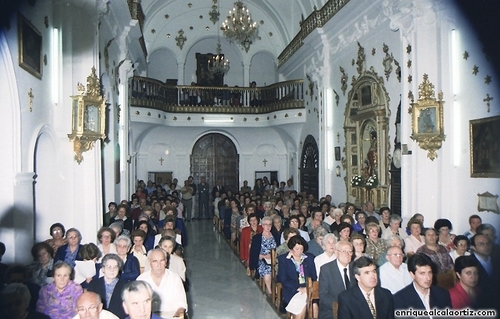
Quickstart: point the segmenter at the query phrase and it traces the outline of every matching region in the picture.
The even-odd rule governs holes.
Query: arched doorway
[[[221,134],[213,133],[201,137],[196,143],[193,148],[191,158],[191,174],[196,182],[199,183],[201,177],[205,177],[207,182],[211,188],[215,185],[216,181],[220,179],[226,190],[230,190],[233,192],[238,191],[239,179],[239,158],[234,143],[227,137]]]
[[[301,191],[308,193],[312,193],[318,199],[318,189],[319,179],[318,181],[319,169],[318,165],[319,161],[319,156],[318,147],[315,139],[312,135],[308,135],[305,140],[302,152],[300,172],[301,176]]]

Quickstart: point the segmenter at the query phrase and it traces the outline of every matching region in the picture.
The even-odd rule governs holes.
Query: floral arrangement
[[[351,185],[354,186],[362,186],[363,180],[362,182],[362,177],[359,175],[354,175],[351,180]]]
[[[373,175],[368,177],[365,183],[365,186],[368,187],[376,187],[378,184],[378,179],[376,175],[375,174]]]

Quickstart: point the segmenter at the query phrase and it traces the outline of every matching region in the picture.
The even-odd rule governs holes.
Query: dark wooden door
[[[312,193],[318,199],[319,179],[319,154],[317,144],[313,136],[308,135],[304,143],[301,159],[301,165],[300,169],[301,179],[301,186],[300,191],[304,191],[307,193]]]
[[[233,193],[238,190],[239,178],[239,158],[234,143],[224,135],[215,133],[206,135],[199,139],[194,146],[191,157],[191,174],[197,184],[201,181],[201,177],[205,177],[211,189],[215,186],[217,180],[220,179],[226,190],[231,190]]]

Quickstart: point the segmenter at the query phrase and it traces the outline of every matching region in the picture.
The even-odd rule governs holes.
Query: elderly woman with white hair
[[[122,280],[129,281],[135,280],[139,276],[140,272],[140,267],[138,259],[133,255],[128,253],[132,245],[130,237],[125,235],[120,235],[115,239],[114,243],[116,246],[117,255],[122,259],[123,263],[122,271],[120,277]]]
[[[66,238],[68,243],[58,248],[54,258],[54,263],[60,261],[64,261],[68,263],[71,267],[75,267],[76,263],[75,264],[76,259],[80,261],[83,260],[79,255],[79,251],[84,246],[80,244],[82,240],[82,236],[79,230],[75,228],[71,228],[66,231]]]
[[[50,317],[46,315],[39,312],[33,311],[29,311],[29,305],[31,300],[31,296],[29,290],[26,285],[19,283],[12,283],[5,286],[0,294],[0,318],[19,319],[50,319]]]
[[[120,318],[124,318],[126,315],[123,309],[122,305],[121,292],[127,281],[120,278],[120,274],[123,268],[123,261],[117,254],[111,253],[104,256],[102,259],[101,269],[103,276],[97,279],[92,280],[88,286],[88,291],[97,293],[100,297],[103,303],[103,308],[111,312]]]
[[[323,253],[315,257],[314,261],[318,278],[320,273],[321,266],[327,263],[336,259],[335,248],[337,242],[337,238],[333,233],[328,233],[323,236],[322,242],[322,246],[324,250]]]
[[[317,227],[313,232],[313,239],[308,242],[308,251],[306,252],[310,253],[316,257],[324,252],[324,248],[322,246],[323,239],[326,234],[328,234],[328,232],[325,228],[321,227]]]
[[[387,240],[391,235],[395,235],[399,236],[403,240],[408,236],[405,230],[406,229],[401,228],[401,225],[402,219],[399,215],[395,214],[390,215],[389,223],[389,227],[383,229],[381,237],[382,239]]]
[[[264,278],[264,282],[266,286],[266,291],[269,296],[271,293],[271,265],[264,260],[270,260],[271,256],[270,254],[272,249],[276,249],[277,245],[273,235],[271,232],[272,224],[272,219],[266,215],[262,220],[261,223],[263,229],[262,233],[257,234],[253,236],[250,249],[249,267],[251,271],[257,270],[260,277]]]
[[[36,310],[49,316],[53,319],[68,319],[73,318],[76,314],[76,300],[83,292],[82,288],[79,284],[74,282],[75,272],[71,265],[64,261],[60,261],[54,264],[54,282],[41,288],[38,301],[37,300]]]

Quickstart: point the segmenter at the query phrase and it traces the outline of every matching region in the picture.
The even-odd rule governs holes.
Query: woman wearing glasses
[[[121,292],[127,281],[120,279],[119,277],[124,264],[121,258],[116,254],[110,253],[103,257],[102,262],[102,272],[104,276],[100,278],[92,280],[87,289],[100,295],[103,304],[103,308],[111,312],[120,318],[127,317],[122,306]]]
[[[49,244],[52,248],[53,252],[53,256],[51,257],[55,257],[55,253],[57,252],[58,248],[66,244],[67,244],[67,240],[64,237],[65,233],[65,229],[63,225],[60,223],[56,223],[50,226],[50,236],[53,238],[45,240],[45,243]]]
[[[55,255],[54,262],[60,261],[64,261],[74,268],[75,266],[75,260],[80,260],[78,261],[84,260],[79,256],[79,252],[82,247],[81,243],[82,237],[80,231],[75,228],[70,228],[66,233],[66,238],[68,243],[58,248],[58,249]]]
[[[254,235],[251,242],[250,251],[249,267],[251,271],[257,270],[259,275],[263,278],[266,286],[266,291],[269,296],[271,293],[271,267],[270,262],[271,256],[270,254],[272,249],[276,249],[277,245],[273,235],[271,232],[272,224],[272,219],[266,216],[262,220],[261,224],[263,229],[261,233]]]

